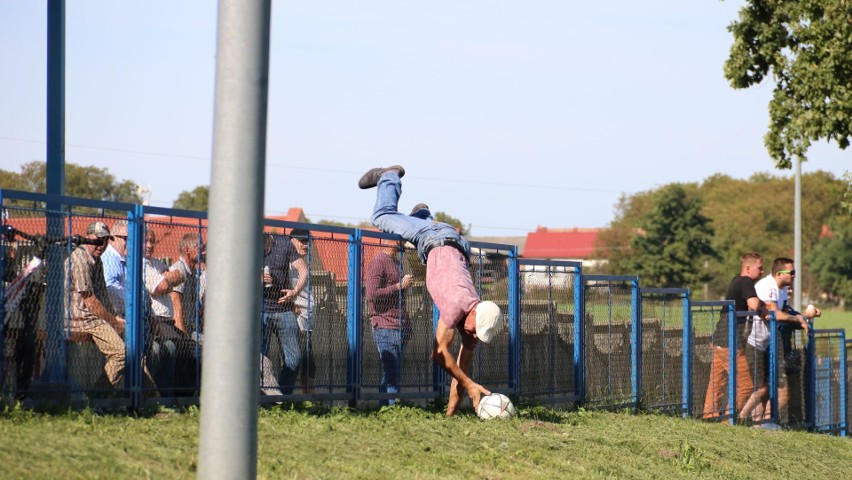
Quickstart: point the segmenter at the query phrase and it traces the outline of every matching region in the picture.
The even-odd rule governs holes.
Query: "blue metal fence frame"
[[[521,365],[522,336],[520,265],[548,265],[574,268],[574,341],[573,364],[574,382],[574,402],[582,406],[587,398],[585,341],[586,333],[586,287],[591,282],[626,282],[631,290],[630,315],[631,406],[638,409],[642,403],[642,293],[679,295],[683,303],[683,362],[681,368],[683,379],[680,408],[683,416],[693,415],[693,347],[694,327],[691,310],[696,307],[729,307],[729,405],[725,414],[733,424],[736,419],[736,359],[739,319],[757,312],[734,312],[730,302],[690,302],[688,289],[671,289],[639,288],[639,277],[615,275],[584,275],[580,262],[528,259],[520,259],[516,246],[483,242],[470,242],[473,248],[506,251],[508,302],[506,314],[508,326],[508,344],[505,385],[508,393],[518,393],[522,384]],[[75,208],[97,209],[103,217],[107,211],[118,212],[128,220],[128,283],[126,287],[126,349],[127,361],[124,393],[128,405],[135,408],[143,404],[144,373],[142,360],[145,350],[145,309],[142,277],[146,216],[155,215],[197,219],[199,232],[205,228],[206,213],[140,205],[0,189],[0,206],[5,211],[7,201],[33,202],[33,210],[44,210],[46,221],[62,225],[61,219],[67,219],[67,236],[71,234],[71,225],[77,216]],[[347,400],[354,406],[363,400],[360,391],[363,358],[362,305],[362,284],[363,237],[399,238],[395,236],[367,230],[265,219],[264,226],[286,229],[296,228],[347,235],[348,270],[346,327],[347,349],[346,393],[323,397]],[[64,321],[48,322],[46,336],[63,350],[52,358],[54,364],[45,368],[45,375],[52,381],[67,382],[66,317]],[[815,377],[815,331],[811,327],[806,348],[807,367],[805,372],[806,426],[814,431],[825,427],[816,424]],[[770,370],[769,375],[772,421],[778,421],[778,351],[777,325],[773,314],[770,320]],[[427,398],[446,394],[446,374],[437,365],[432,364],[432,391],[410,398]],[[845,436],[848,425],[848,412],[842,407],[839,425],[831,425],[829,429]],[[840,382],[841,405],[848,404],[849,380]],[[846,379],[846,348],[840,348],[840,379]],[[0,348],[6,348],[6,322],[0,325]],[[848,345],[843,330],[831,331],[820,330],[816,332],[839,334],[841,345]],[[3,242],[0,268],[5,268],[8,253]],[[433,304],[433,333],[440,314]],[[4,311],[4,291],[0,286],[0,311]],[[60,297],[67,296],[60,283],[53,291],[62,290]],[[0,371],[5,367],[5,356],[0,361]],[[59,206],[53,211],[46,206]]]

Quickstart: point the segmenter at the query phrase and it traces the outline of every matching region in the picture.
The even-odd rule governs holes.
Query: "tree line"
[[[641,275],[644,285],[659,287],[690,287],[694,298],[717,299],[723,296],[730,281],[739,271],[739,258],[744,252],[755,251],[765,256],[767,266],[776,257],[794,257],[794,178],[759,173],[745,180],[717,174],[699,183],[673,183],[655,189],[622,196],[617,205],[615,218],[608,229],[599,235],[596,257],[608,260],[597,269],[597,273]],[[822,294],[841,304],[852,297],[852,175],[837,178],[829,172],[819,171],[802,175],[802,244],[804,265],[797,266],[805,296],[813,299]]]

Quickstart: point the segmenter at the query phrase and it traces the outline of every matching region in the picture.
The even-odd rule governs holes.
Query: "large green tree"
[[[845,0],[748,0],[739,13],[739,20],[727,27],[735,39],[724,67],[725,76],[734,88],[746,88],[759,84],[769,75],[776,86],[769,105],[770,123],[765,143],[778,168],[790,168],[792,158],[797,157],[805,161],[807,151],[813,141],[823,139],[836,142],[841,149],[848,148],[852,134],[852,20],[852,2]]]
[[[828,223],[829,228],[806,257],[810,269],[817,278],[820,285],[828,294],[836,299],[843,305],[852,300],[852,175],[848,171],[844,178],[847,183],[844,200],[840,205],[839,211]]]
[[[185,210],[206,211],[208,210],[209,198],[209,185],[201,185],[190,191],[183,191],[179,194],[177,199],[173,203],[172,207]]]
[[[671,184],[661,189],[654,205],[644,216],[640,224],[641,229],[629,242],[634,253],[627,263],[628,269],[640,276],[643,285],[658,287],[689,287],[694,289],[702,285],[708,279],[708,272],[703,268],[704,260],[715,257],[715,252],[711,245],[714,231],[710,224],[710,219],[701,214],[701,199],[694,195],[689,195],[684,187],[678,184]]]
[[[67,163],[65,168],[66,184],[65,194],[69,196],[100,200],[134,203],[141,203],[141,198],[138,185],[130,180],[119,180],[105,168],[99,168],[91,166],[82,166],[72,163]],[[20,172],[0,170],[0,188],[4,188],[34,192],[46,192],[46,163],[41,161],[34,161],[22,165]]]

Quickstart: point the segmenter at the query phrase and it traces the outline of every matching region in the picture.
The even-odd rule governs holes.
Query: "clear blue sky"
[[[771,84],[739,92],[728,87],[721,70],[732,38],[725,27],[734,20],[742,1],[697,0],[588,2],[555,0],[434,2],[274,0],[273,5],[267,162],[266,212],[277,213],[301,206],[311,220],[330,219],[354,223],[370,217],[374,191],[360,191],[355,184],[363,171],[374,166],[402,163],[407,169],[401,211],[423,201],[472,225],[474,235],[521,235],[538,227],[601,227],[611,222],[618,197],[673,182],[695,182],[718,172],[742,179],[774,168],[763,146]],[[210,182],[216,22],[216,3],[212,0],[131,2],[71,0],[67,1],[66,68],[66,161],[108,168],[115,176],[152,188],[150,204],[169,207],[180,192]],[[45,1],[5,0],[0,3],[0,168],[17,171],[22,163],[45,159],[46,11]],[[813,148],[803,171],[828,170],[839,176],[849,165],[850,153],[822,143]]]

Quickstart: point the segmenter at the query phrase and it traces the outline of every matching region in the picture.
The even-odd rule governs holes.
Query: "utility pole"
[[[248,479],[257,477],[257,404],[260,379],[260,322],[263,210],[264,194],[271,0],[219,0],[218,11],[213,155],[210,197],[208,242],[208,300],[205,306],[205,342],[203,356],[199,466],[198,479]],[[243,255],[233,255],[242,248]]]

